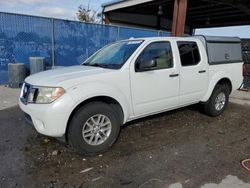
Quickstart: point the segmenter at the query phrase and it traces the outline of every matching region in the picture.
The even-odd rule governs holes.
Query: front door
[[[156,41],[158,42],[153,42],[147,45],[136,59],[134,63],[131,63],[130,69],[131,79],[131,91],[134,110],[135,116],[139,116],[162,111],[172,108],[178,105],[179,101],[179,74],[178,69],[175,64],[173,60],[173,56],[170,42],[166,41]],[[156,66],[152,67],[147,70],[140,70],[140,63],[151,60],[156,61]]]

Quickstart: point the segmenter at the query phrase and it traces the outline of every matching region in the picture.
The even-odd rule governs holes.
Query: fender
[[[107,83],[98,81],[99,82],[88,82],[84,84],[78,85],[71,88],[68,93],[72,98],[75,102],[72,109],[71,108],[71,112],[80,104],[88,99],[101,96],[105,96],[110,97],[116,100],[120,105],[122,109],[124,114],[124,118],[123,122],[125,123],[132,112],[132,108],[130,105],[128,97],[125,96],[123,91],[118,90],[120,89],[116,87]]]
[[[213,76],[212,74],[212,78],[210,80],[210,82],[209,82],[207,91],[201,101],[204,102],[208,101],[216,85],[221,79],[225,78],[229,79],[232,84],[231,78],[230,80],[231,76],[228,72],[222,71],[218,71],[220,72],[216,72]]]

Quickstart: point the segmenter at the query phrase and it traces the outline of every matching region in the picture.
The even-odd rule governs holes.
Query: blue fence
[[[144,37],[169,36],[170,33],[162,31],[150,30],[134,28],[113,26],[108,25],[94,24],[80,22],[30,16],[6,13],[0,13],[0,84],[7,83],[8,81],[8,63],[24,63],[29,68],[29,57],[46,57],[46,66],[66,66],[79,64],[101,47],[111,42],[122,39],[126,39],[132,37]]]

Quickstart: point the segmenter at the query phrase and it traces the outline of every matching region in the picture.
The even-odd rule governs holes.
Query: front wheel
[[[106,150],[110,148],[117,138],[119,134],[120,130],[120,121],[116,113],[111,106],[105,103],[99,102],[93,102],[86,105],[81,108],[74,114],[69,126],[67,137],[70,145],[80,153],[83,154],[93,155],[99,153],[105,152]]]
[[[230,91],[230,88],[226,85],[216,85],[212,94],[209,100],[204,105],[204,110],[206,114],[213,117],[221,115],[224,111],[228,103]]]

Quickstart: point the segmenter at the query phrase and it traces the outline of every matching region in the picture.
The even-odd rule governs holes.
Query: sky
[[[77,20],[76,15],[79,5],[89,5],[91,9],[101,12],[102,11],[101,4],[111,1],[109,0],[0,0],[0,12],[4,12],[17,13],[47,17],[59,18],[71,20]],[[250,38],[250,26],[240,26],[236,27],[225,27],[221,28],[201,29],[196,30],[196,34],[212,35],[221,36],[237,36],[243,38]]]
[[[111,0],[0,0],[0,12],[20,13],[23,14],[34,15],[46,17],[60,18],[65,19],[72,20],[76,20],[76,13],[78,9],[79,5],[88,5],[89,3],[90,8],[99,12],[103,11],[102,10],[101,5],[102,4]]]
[[[248,26],[243,26],[225,27],[217,28],[201,29],[197,29],[195,32],[195,34],[211,35],[214,36],[234,36],[242,38],[250,38],[250,25],[246,25]]]

